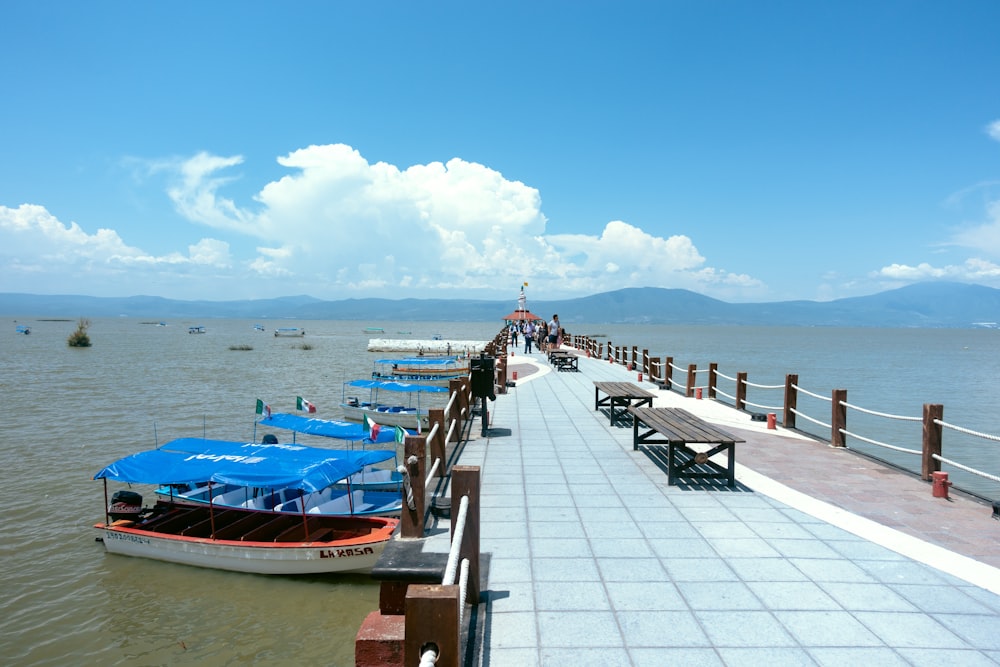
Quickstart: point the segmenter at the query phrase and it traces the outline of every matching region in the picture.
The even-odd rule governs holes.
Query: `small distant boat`
[[[30,327],[22,325],[16,325],[16,333],[18,334],[29,335],[31,332]]]
[[[276,337],[304,337],[305,333],[304,329],[292,327],[276,328],[273,335]]]
[[[167,323],[162,321],[156,324],[156,326],[161,327],[166,327],[167,325]]]
[[[443,386],[416,384],[393,381],[365,380],[355,380],[344,383],[344,395],[341,407],[347,420],[363,422],[365,417],[383,426],[399,426],[409,429],[429,430],[429,419],[426,406],[421,407],[421,394],[447,394],[449,390]],[[409,404],[387,403],[379,400],[379,390],[404,394],[411,397]],[[368,389],[370,394],[368,401],[361,401],[357,396],[347,396],[347,392],[354,389]]]
[[[206,333],[206,328],[203,326],[190,326],[188,330],[188,334],[202,334]]]
[[[385,517],[338,516],[217,507],[212,503],[199,507],[159,501],[151,508],[143,508],[141,494],[123,489],[112,494],[104,522],[96,524],[107,552],[203,567],[261,574],[305,574],[370,572],[398,526],[399,520]],[[198,482],[292,488],[311,493],[328,487],[351,470],[331,459],[294,454],[260,444],[181,439],[154,450],[141,452],[114,462],[93,476],[104,480],[106,500],[108,480],[131,484],[188,484]],[[206,446],[218,446],[216,454],[206,453]]]
[[[380,327],[365,327],[363,331],[365,333],[383,333],[385,332],[384,328]]]
[[[254,328],[255,331],[260,332],[264,332],[265,330],[264,326],[260,324],[255,324],[253,328]]]

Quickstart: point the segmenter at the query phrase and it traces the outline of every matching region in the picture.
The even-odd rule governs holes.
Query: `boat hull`
[[[425,433],[429,428],[429,418],[426,412],[413,410],[396,412],[382,411],[368,407],[356,406],[346,403],[340,403],[345,417],[349,421],[363,422],[366,415],[371,420],[382,426],[398,426],[408,429],[419,429]]]
[[[314,529],[317,541],[290,541],[255,539],[216,539],[178,534],[179,531],[156,531],[156,519],[146,529],[143,522],[119,521],[109,525],[96,523],[95,528],[101,531],[106,550],[111,553],[207,568],[249,573],[286,575],[336,573],[370,573],[399,522],[392,519],[340,519],[339,522],[354,522],[341,532],[350,535],[336,539],[324,539],[323,534],[331,534],[329,526]],[[168,522],[175,524],[182,513],[188,512],[193,523],[203,522],[209,511],[201,508],[179,508],[172,511]],[[293,522],[303,523],[302,517],[271,515],[273,521],[289,520],[287,531],[294,529]],[[320,520],[312,517],[313,525],[321,526]],[[224,512],[216,512],[221,525]],[[328,517],[327,522],[339,520]],[[257,513],[243,512],[248,516]]]

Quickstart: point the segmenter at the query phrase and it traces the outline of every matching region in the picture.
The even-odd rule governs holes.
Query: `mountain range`
[[[958,328],[1000,327],[1000,290],[984,286],[949,282],[926,282],[870,295],[823,302],[805,300],[757,303],[728,303],[687,290],[648,287],[622,289],[579,298],[560,300],[533,300],[528,303],[529,311],[548,320],[556,312],[563,323],[704,324],[735,325]],[[184,301],[151,296],[105,297],[0,293],[0,315],[63,318],[128,316],[163,320],[171,318],[210,318],[393,321],[499,321],[516,308],[516,300],[504,301],[450,299],[387,299],[373,298],[326,301],[307,296],[293,296],[270,299],[234,301]]]

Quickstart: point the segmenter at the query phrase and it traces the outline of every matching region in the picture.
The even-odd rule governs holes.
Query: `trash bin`
[[[493,401],[496,401],[495,388],[495,358],[481,355],[477,358],[473,357],[470,361],[471,389],[473,397],[478,398],[488,398]]]

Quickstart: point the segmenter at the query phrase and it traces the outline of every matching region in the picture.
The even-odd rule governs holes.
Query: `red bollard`
[[[644,373],[640,372],[638,374],[638,382],[640,382],[640,384],[643,380],[643,374]]]
[[[516,381],[518,376],[518,375],[517,371],[512,371],[512,380]]]
[[[932,474],[932,493],[933,497],[949,499],[949,492],[948,488],[953,484],[948,479],[948,473],[943,471],[934,471]]]
[[[767,428],[772,430],[776,430],[776,413],[767,413]]]
[[[703,395],[702,388],[698,387],[700,388],[696,388],[696,399],[701,400]]]

